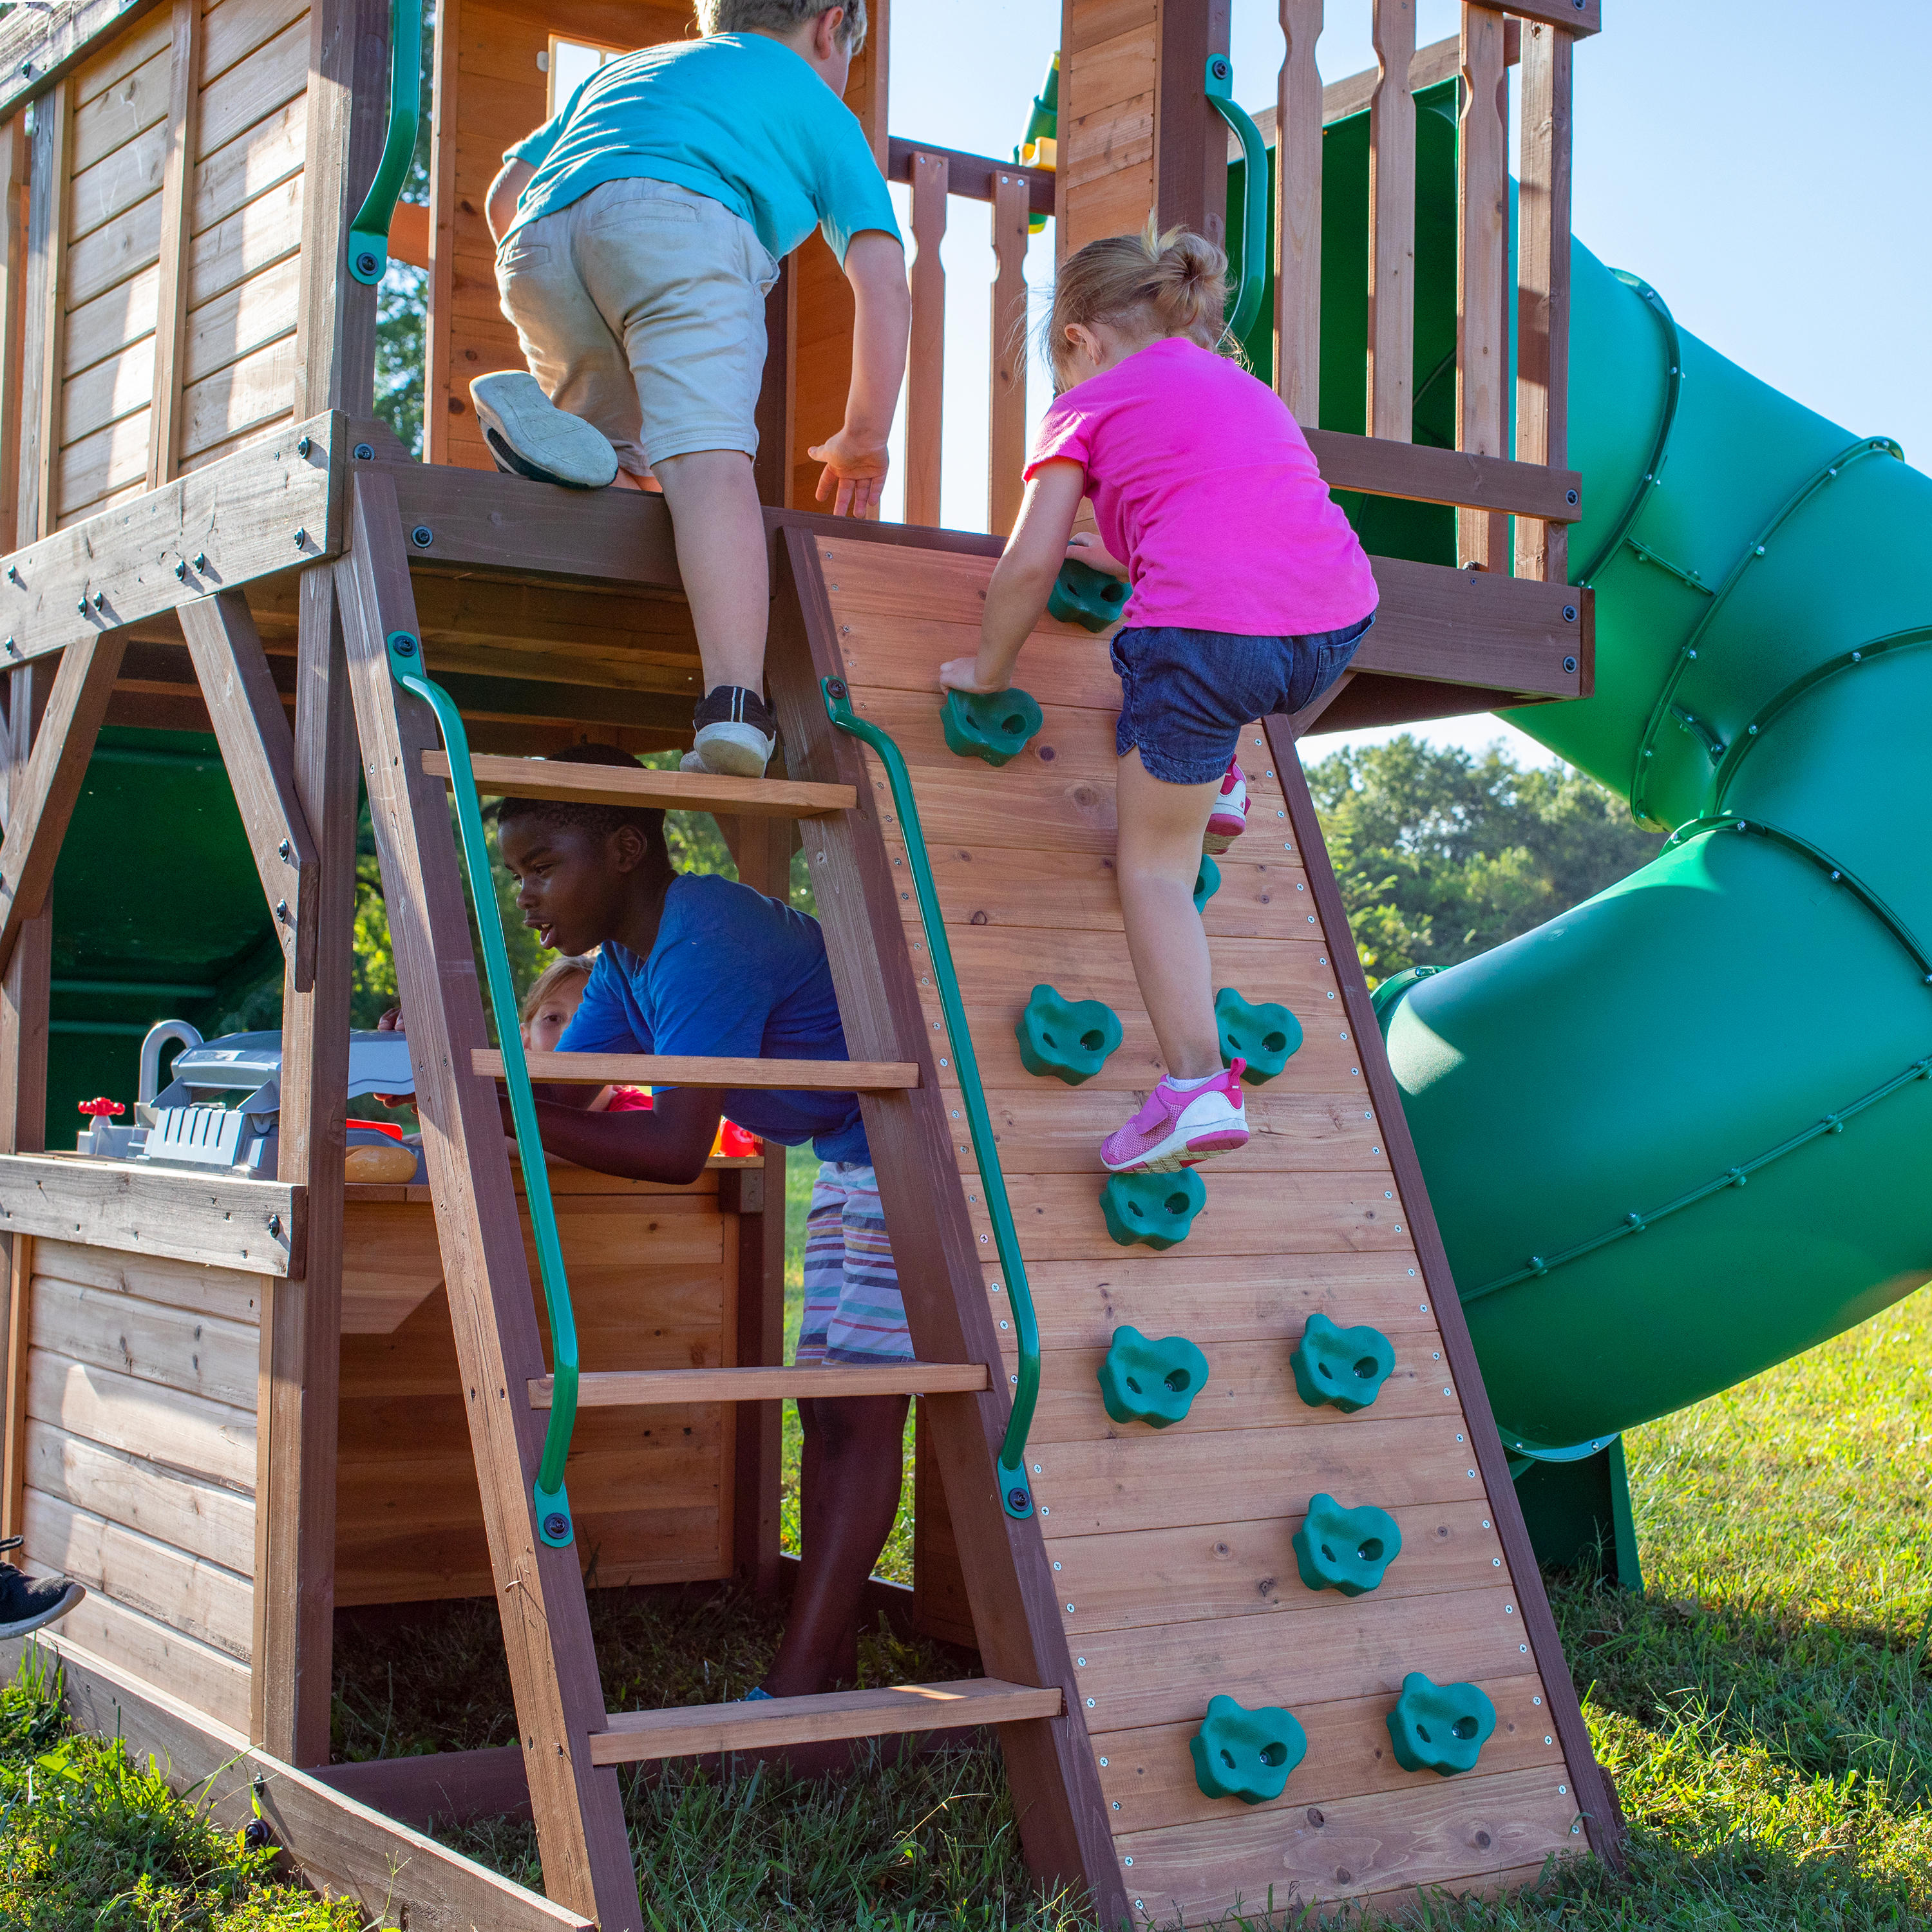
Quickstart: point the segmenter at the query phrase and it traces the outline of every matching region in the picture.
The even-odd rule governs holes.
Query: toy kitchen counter
[[[152,1676],[188,1670],[203,1708],[242,1710],[252,1643],[259,1397],[268,1359],[264,1316],[280,1278],[316,1279],[308,1267],[305,1190],[275,1181],[280,1036],[247,1034],[203,1043],[184,1028],[168,1083],[158,1080],[162,1040],[151,1040],[133,1117],[95,1111],[74,1152],[0,1156],[0,1226],[10,1238],[13,1279],[5,1480],[37,1568],[62,1568],[88,1586],[87,1644]],[[394,1034],[357,1034],[352,1042],[349,1172],[386,1177],[346,1182],[341,1271],[334,1601],[344,1606],[489,1594],[492,1580],[433,1206],[416,1151],[390,1124],[353,1120],[364,1096],[412,1092],[406,1040]],[[713,1162],[687,1187],[628,1181],[554,1162],[550,1183],[586,1369],[661,1370],[782,1359],[784,1150]],[[644,1409],[588,1408],[579,1417],[567,1470],[583,1558],[600,1586],[730,1576],[776,1534],[776,1420],[714,1404]],[[526,1211],[524,1226],[532,1282],[538,1275]],[[532,1303],[549,1352],[542,1292]]]

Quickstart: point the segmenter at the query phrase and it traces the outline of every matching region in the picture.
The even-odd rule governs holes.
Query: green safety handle
[[[392,0],[392,63],[388,127],[380,162],[362,206],[351,224],[347,262],[352,278],[367,286],[380,283],[388,266],[388,238],[391,223],[414,154],[418,130],[422,64],[422,0]]]
[[[400,686],[429,704],[436,716],[449,763],[463,850],[469,874],[534,1236],[552,1339],[553,1395],[540,1466],[533,1487],[539,1537],[550,1547],[568,1547],[574,1534],[563,1476],[578,1400],[578,1346],[554,1210],[520,1031],[520,1018],[465,728],[451,695],[424,674],[421,640],[407,632],[389,632],[386,642],[392,676]]]
[[[1240,140],[1244,160],[1244,210],[1242,253],[1238,292],[1227,331],[1238,340],[1244,340],[1258,317],[1264,293],[1268,256],[1268,175],[1266,145],[1254,120],[1232,99],[1233,63],[1226,55],[1214,55],[1207,60],[1206,97]]]
[[[894,740],[878,726],[854,715],[845,682],[826,676],[820,684],[827,715],[836,728],[860,739],[878,755],[886,771],[899,819],[936,987],[965,1108],[1014,1321],[1019,1360],[1014,1399],[998,1461],[1001,1503],[1007,1516],[1024,1520],[1034,1513],[1025,1462],[1026,1444],[1038,1396],[1041,1372],[1038,1325],[985,1096],[908,769]]]

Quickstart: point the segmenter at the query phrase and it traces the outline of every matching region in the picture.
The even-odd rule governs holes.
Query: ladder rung
[[[702,1402],[977,1392],[992,1386],[988,1369],[985,1364],[910,1361],[897,1364],[794,1367],[755,1366],[652,1371],[604,1372],[584,1374],[578,1384],[579,1408],[644,1406]],[[548,1410],[552,1405],[554,1378],[532,1378],[528,1385],[532,1408]]]
[[[541,759],[479,755],[471,760],[478,790],[485,795],[530,797],[569,802],[704,811],[747,817],[819,818],[854,808],[856,792],[850,786],[774,779],[736,778],[710,773],[635,770]],[[422,756],[424,773],[449,780],[449,758],[443,751],[425,751]]]
[[[620,1714],[608,1719],[609,1729],[590,1736],[592,1763],[604,1766],[686,1756],[1050,1718],[1061,1715],[1064,1700],[1059,1688],[1035,1688],[994,1679],[968,1679],[952,1682]]]
[[[676,1086],[699,1088],[881,1093],[916,1088],[921,1084],[916,1064],[531,1052],[526,1055],[530,1078],[535,1082],[597,1086],[609,1084]],[[479,1075],[501,1078],[503,1071],[501,1053],[495,1049],[474,1048],[472,1069]]]

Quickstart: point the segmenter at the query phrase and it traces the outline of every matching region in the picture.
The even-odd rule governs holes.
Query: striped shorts
[[[798,1364],[896,1363],[914,1358],[898,1280],[872,1166],[829,1161],[820,1165],[808,1214],[803,1269],[804,1311],[795,1360]]]

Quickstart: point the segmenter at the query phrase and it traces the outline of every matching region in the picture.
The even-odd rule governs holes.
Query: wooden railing
[[[1378,71],[1324,90],[1314,62],[1324,0],[1280,0],[1287,50],[1278,84],[1277,388],[1300,422],[1316,425],[1319,397],[1322,138],[1324,122],[1360,110],[1364,82],[1370,126],[1367,428],[1372,438],[1406,443],[1412,440],[1414,326],[1416,89],[1458,73],[1463,80],[1459,169],[1456,448],[1486,458],[1508,456],[1508,98],[1504,68],[1521,56],[1523,104],[1520,130],[1515,458],[1518,463],[1560,470],[1565,466],[1572,50],[1575,37],[1598,30],[1599,0],[1465,0],[1459,40],[1417,50],[1412,0],[1372,0]],[[1542,580],[1561,580],[1566,572],[1566,521],[1520,514],[1511,559],[1504,512],[1465,502],[1458,506],[1458,554],[1464,563]]]
[[[1027,418],[1027,289],[1024,268],[1030,218],[1054,212],[1053,173],[894,137],[890,143],[889,176],[911,184],[914,253],[910,266],[912,318],[906,404],[905,521],[915,525],[940,524],[944,425],[946,275],[940,252],[947,224],[947,199],[954,195],[992,203],[995,274],[992,284],[988,418],[988,530],[999,535],[1009,532],[1017,516],[1022,495]]]

